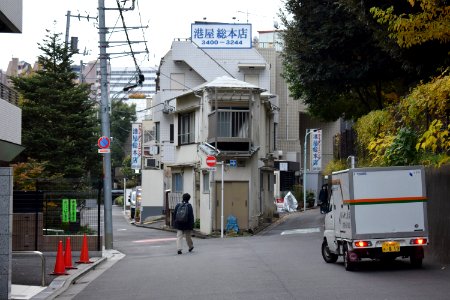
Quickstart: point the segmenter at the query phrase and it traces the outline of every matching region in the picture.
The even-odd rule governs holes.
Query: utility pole
[[[100,81],[101,91],[101,102],[100,106],[101,124],[102,136],[110,137],[110,125],[109,108],[107,78],[107,56],[106,49],[107,45],[106,40],[105,11],[104,0],[98,0],[99,31],[100,69],[101,77]],[[111,191],[112,187],[111,179],[111,153],[103,153],[103,167],[104,175],[103,179],[104,201],[104,237],[105,249],[113,249],[112,213],[112,196]]]
[[[65,42],[65,46],[68,47],[69,36],[70,20],[71,13],[72,12],[68,11],[67,12],[66,18],[67,16],[66,23],[66,27]]]

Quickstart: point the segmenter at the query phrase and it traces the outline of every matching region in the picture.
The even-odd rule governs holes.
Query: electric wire
[[[122,25],[125,31],[127,42],[129,46],[132,57],[137,71],[138,71],[140,77],[142,74],[142,73],[138,64],[131,44],[130,41],[128,33],[123,15],[122,7],[121,6],[119,0],[116,0],[122,22]]]

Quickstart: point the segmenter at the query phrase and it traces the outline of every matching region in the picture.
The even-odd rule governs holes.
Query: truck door
[[[339,235],[338,227],[339,229],[339,213],[338,209],[339,205],[337,204],[342,202],[341,196],[340,185],[336,184],[337,180],[336,181],[332,180],[331,185],[330,192],[331,194],[329,206],[329,211],[325,217],[325,223],[324,236],[326,237],[329,249],[333,252],[337,252],[337,243],[336,239]]]

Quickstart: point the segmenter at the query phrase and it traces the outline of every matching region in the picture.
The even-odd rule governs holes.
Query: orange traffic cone
[[[59,241],[57,253],[56,257],[56,261],[54,271],[51,275],[68,275],[65,271],[65,265],[63,253],[63,246],[62,241]]]
[[[70,237],[67,237],[66,240],[66,244],[64,256],[65,265],[65,269],[78,269],[72,265],[72,255],[71,250]]]
[[[80,260],[76,262],[79,263],[85,263],[83,264],[93,263],[93,262],[89,260],[88,247],[87,239],[86,234],[84,234],[80,256]]]

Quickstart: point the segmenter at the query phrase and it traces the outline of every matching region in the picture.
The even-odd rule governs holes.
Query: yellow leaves
[[[433,153],[441,153],[443,154],[438,162],[438,166],[444,163],[449,160],[450,148],[450,124],[445,128],[440,120],[433,120],[427,131],[423,134],[416,146],[416,150],[429,151]]]
[[[420,2],[421,11],[417,13],[408,15],[402,14],[398,15],[394,13],[394,9],[392,6],[385,10],[376,7],[369,9],[376,20],[381,24],[388,24],[388,30],[391,31],[390,37],[396,39],[397,43],[402,47],[408,48],[417,45],[433,40],[443,43],[450,41],[450,6],[446,5],[446,1],[432,0],[407,0],[411,6],[415,6],[416,2]]]
[[[449,70],[445,70],[447,71],[427,83],[422,83],[416,86],[407,97],[402,100],[399,105],[399,108],[402,112],[402,118],[404,122],[408,124],[412,123],[421,123],[419,121],[427,116],[431,117],[433,119],[445,119],[447,114],[447,110],[450,109],[450,75],[447,75]]]
[[[385,155],[386,151],[392,144],[395,138],[395,136],[391,135],[385,135],[384,133],[380,133],[378,137],[372,139],[369,143],[367,147],[369,151],[369,155],[372,159],[372,163],[375,165],[383,165],[385,160]]]
[[[357,120],[355,127],[356,132],[357,130],[358,140],[359,144],[364,147],[370,143],[374,139],[383,133],[391,132],[395,130],[395,126],[394,121],[391,114],[386,110],[376,110],[378,111],[373,111]]]

